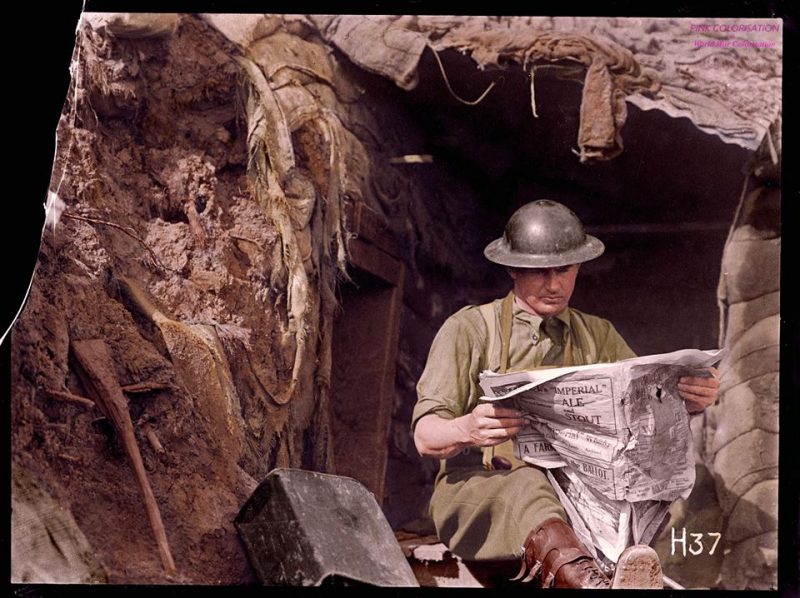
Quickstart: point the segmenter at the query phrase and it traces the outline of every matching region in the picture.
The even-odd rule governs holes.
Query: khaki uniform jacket
[[[516,558],[527,534],[547,519],[555,517],[565,520],[566,515],[544,473],[535,467],[525,467],[521,462],[510,471],[486,471],[481,449],[474,447],[454,458],[442,461],[431,499],[429,511],[440,539],[455,553],[467,560],[503,560]],[[434,339],[426,366],[418,385],[418,401],[413,412],[412,428],[421,417],[432,413],[450,420],[473,410],[483,393],[478,384],[478,374],[485,369],[498,370],[500,355],[500,315],[502,298],[491,303],[495,319],[495,343],[489,343],[487,323],[478,306],[467,307],[448,318]],[[563,364],[567,334],[571,364],[578,365],[615,361],[636,356],[608,321],[571,308],[546,321],[513,305],[509,352],[508,371],[559,365]],[[490,344],[494,347],[492,355],[488,355]]]
[[[432,412],[446,419],[452,419],[470,412],[483,394],[478,384],[479,373],[485,370],[497,371],[499,358],[499,349],[491,356],[487,355],[489,346],[486,323],[477,306],[470,306],[452,315],[446,320],[433,341],[425,368],[417,386],[418,400],[412,414],[412,430],[420,418]],[[548,322],[537,316],[521,309],[515,303],[513,309],[512,331],[509,352],[509,371],[514,371],[561,365],[566,334],[571,336],[572,364],[579,365],[614,362],[636,356],[611,323],[607,320],[569,308]],[[492,302],[496,321],[494,346],[499,348],[499,321],[502,298]]]

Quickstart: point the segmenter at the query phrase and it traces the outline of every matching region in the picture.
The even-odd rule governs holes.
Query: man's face
[[[574,264],[555,268],[524,268],[510,269],[509,272],[514,282],[515,295],[520,299],[537,314],[543,317],[549,317],[557,315],[566,309],[573,292],[580,264]]]

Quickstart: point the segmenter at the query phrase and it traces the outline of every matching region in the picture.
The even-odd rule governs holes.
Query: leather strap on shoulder
[[[513,292],[509,292],[509,294],[502,300],[500,320],[501,326],[500,334],[501,342],[501,351],[498,372],[502,374],[508,370],[512,324],[513,320],[513,310],[514,296]]]
[[[493,303],[487,303],[479,306],[480,313],[485,321],[487,329],[487,369],[491,368],[491,364],[494,353],[496,329],[496,321]]]

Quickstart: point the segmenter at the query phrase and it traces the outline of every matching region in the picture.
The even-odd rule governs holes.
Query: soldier
[[[508,221],[503,236],[489,244],[483,253],[490,261],[506,266],[515,286],[509,295],[483,306],[468,306],[447,319],[433,341],[428,360],[417,387],[418,399],[412,418],[415,444],[421,455],[442,459],[429,507],[440,539],[456,554],[467,560],[503,561],[518,558],[522,547],[522,568],[539,575],[543,586],[582,588],[608,588],[612,584],[566,522],[566,514],[544,472],[512,457],[510,440],[526,425],[521,412],[489,403],[479,403],[478,374],[484,370],[500,371],[612,362],[636,356],[610,322],[568,306],[581,264],[603,254],[604,243],[584,232],[583,225],[571,210],[551,200],[538,200],[520,207]],[[677,386],[689,412],[700,412],[716,400],[719,384],[717,370],[710,368],[711,377],[682,377]],[[630,579],[631,584],[661,586],[660,567],[656,553],[647,546],[630,547],[618,560],[617,571],[644,571],[649,579]]]

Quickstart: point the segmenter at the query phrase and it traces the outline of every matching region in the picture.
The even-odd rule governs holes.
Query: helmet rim
[[[505,266],[535,268],[557,267],[585,262],[595,258],[602,254],[605,249],[604,244],[594,236],[586,234],[582,222],[567,206],[548,199],[540,199],[521,206],[509,219],[502,236],[488,244],[484,250],[485,257],[491,261]]]
[[[586,234],[584,243],[577,247],[559,253],[537,254],[516,251],[512,249],[505,237],[501,237],[488,244],[483,253],[487,259],[498,264],[512,267],[535,268],[557,267],[586,262],[600,256],[605,251],[605,246],[602,241],[591,235]]]

